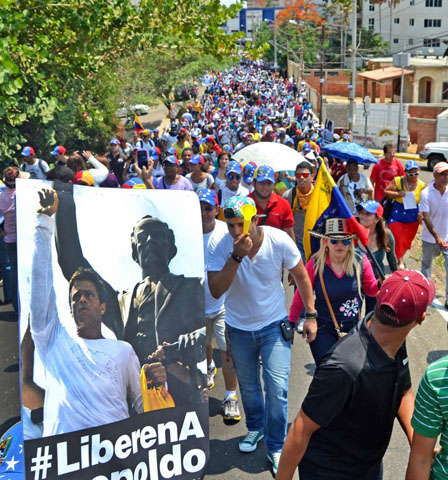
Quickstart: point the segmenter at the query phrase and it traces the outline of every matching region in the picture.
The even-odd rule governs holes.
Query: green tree
[[[118,86],[119,63],[122,58],[132,63],[134,56],[143,53],[166,62],[172,57],[213,55],[220,60],[234,52],[236,38],[225,34],[220,27],[239,7],[226,8],[217,0],[142,0],[137,7],[129,0],[66,0],[62,3],[45,0],[0,0],[0,158],[4,161],[13,161],[23,144],[30,144],[43,155],[56,143],[64,143],[70,148],[87,146],[101,150],[109,137],[116,129],[117,119],[114,115]],[[162,70],[164,65],[155,63]]]

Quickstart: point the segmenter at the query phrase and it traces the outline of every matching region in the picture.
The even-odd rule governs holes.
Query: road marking
[[[435,298],[432,303],[431,306],[435,309],[437,310],[444,320],[448,323],[448,311],[445,309],[444,304],[442,304],[439,300]]]

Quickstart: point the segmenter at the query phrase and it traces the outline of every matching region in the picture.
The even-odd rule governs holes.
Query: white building
[[[443,55],[448,47],[442,40],[448,40],[448,0],[403,0],[394,7],[390,8],[389,0],[380,5],[369,0],[362,0],[362,27],[379,33],[383,41],[389,42],[391,47],[391,53],[406,51],[412,54],[433,55]]]

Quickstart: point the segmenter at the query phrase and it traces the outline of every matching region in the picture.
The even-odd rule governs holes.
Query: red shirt
[[[388,162],[383,158],[380,159],[378,164],[374,164],[370,177],[370,179],[375,182],[374,193],[374,199],[377,201],[381,201],[384,196],[384,190],[393,179],[398,176],[404,176],[405,172],[401,162],[394,157],[391,163]]]
[[[272,206],[272,208],[269,213],[267,219],[263,225],[270,226],[283,230],[286,228],[292,228],[294,225],[294,220],[290,204],[286,199],[274,193],[272,193],[268,203],[266,209],[262,209],[257,203],[254,196],[254,192],[253,192],[247,196],[251,198],[255,201],[257,209],[257,214],[262,215]],[[260,217],[259,222],[266,217]]]
[[[330,172],[335,182],[336,184],[340,178],[346,173],[346,165],[344,162],[340,162],[340,163],[335,160],[332,165],[330,169]]]

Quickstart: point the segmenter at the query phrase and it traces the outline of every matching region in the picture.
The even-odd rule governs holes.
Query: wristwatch
[[[231,257],[235,262],[240,263],[242,262],[243,258],[243,257],[238,256],[234,253],[232,253]]]
[[[305,317],[305,319],[317,319],[317,311],[313,312],[306,312]]]

